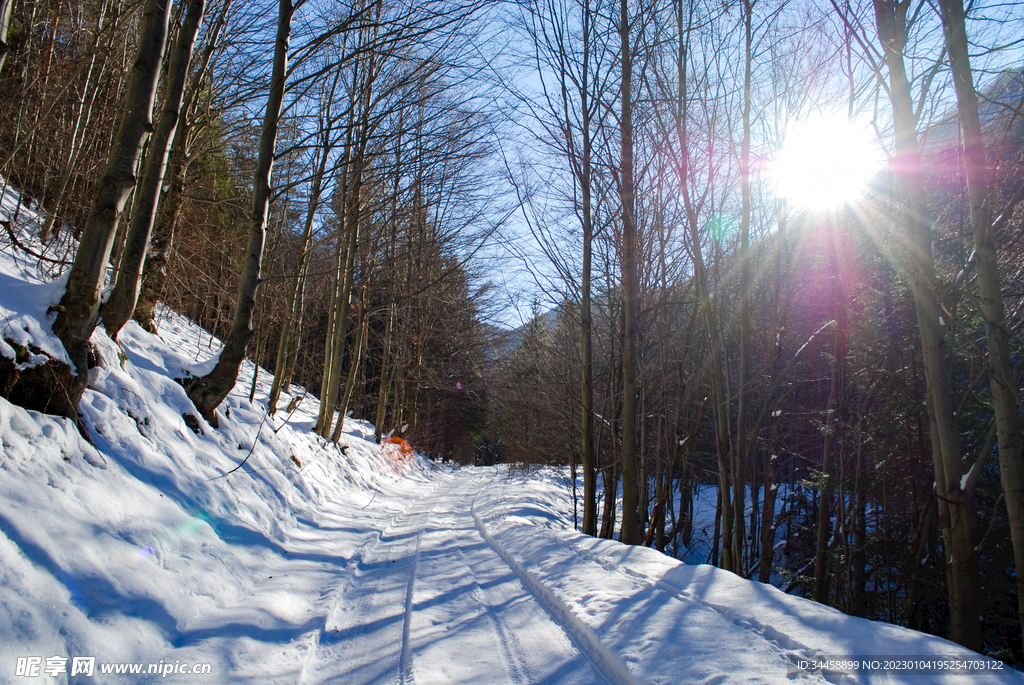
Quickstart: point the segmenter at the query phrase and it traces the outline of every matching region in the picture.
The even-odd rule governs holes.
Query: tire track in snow
[[[549,683],[575,683],[587,685],[597,682],[616,683],[607,678],[603,670],[577,642],[559,621],[553,619],[550,611],[521,580],[512,568],[482,537],[472,515],[472,504],[462,497],[455,515],[459,533],[457,546],[453,551],[467,571],[473,588],[471,594],[475,602],[484,610],[495,636],[507,676],[514,684]],[[478,492],[492,485],[494,478],[478,478],[473,484]]]
[[[470,472],[439,495],[438,503],[423,535],[417,568],[409,644],[412,656],[410,672],[418,683],[545,683],[549,685],[589,685],[609,682],[581,650],[477,532],[465,492],[481,491],[493,479]]]
[[[398,569],[387,568],[387,573],[359,573],[363,569],[388,560],[392,564],[407,560],[404,573],[408,574],[402,594],[402,627],[398,654],[376,651],[370,664],[364,664],[374,675],[364,682],[382,682],[381,676],[391,671],[398,671],[397,681],[405,685],[412,684],[407,632],[411,610],[411,596],[415,583],[416,559],[423,528],[422,520],[429,516],[439,504],[442,485],[450,487],[449,483],[436,483],[424,496],[411,501],[406,508],[394,515],[386,527],[355,551],[348,565],[349,575],[337,590],[331,608],[327,613],[323,627],[318,633],[300,675],[300,683],[317,683],[340,678],[339,682],[363,683],[363,680],[346,680],[344,674],[322,675],[317,665],[323,662],[324,651],[359,651],[348,648],[346,642],[368,637],[367,632],[390,631],[386,613],[390,604],[385,598],[395,594],[393,587],[387,587],[387,580],[395,575]],[[356,624],[356,620],[374,612],[379,615],[372,625]],[[414,535],[413,553],[402,555],[409,542],[395,542]],[[372,586],[386,585],[375,592]],[[388,683],[392,678],[383,678]]]
[[[473,593],[477,602],[484,607],[491,622],[498,636],[502,659],[512,682],[517,685],[530,683],[529,673],[531,669],[522,662],[522,658],[527,652],[523,645],[514,631],[509,629],[496,610],[492,602],[488,600],[479,578],[460,545],[459,552],[463,561],[469,570],[474,587]]]
[[[433,496],[442,485],[442,482],[434,481],[425,495],[418,499],[409,500],[403,508],[392,516],[386,525],[354,550],[345,564],[343,572],[343,581],[329,590],[321,593],[321,599],[330,606],[325,613],[324,626],[310,635],[310,653],[306,659],[307,664],[314,658],[321,642],[327,632],[331,617],[335,615],[346,591],[352,587],[357,570],[367,556],[379,548],[383,540],[401,524],[420,503]],[[300,676],[300,683],[306,682],[305,677],[306,668],[304,664]],[[348,523],[347,519],[331,517],[340,523]]]
[[[336,616],[329,616],[320,642],[314,645],[302,671],[302,683],[388,683],[428,685],[435,682],[582,685],[634,682],[607,676],[607,671],[566,627],[479,534],[466,493],[484,489],[495,479],[472,473],[453,478],[420,499],[394,521],[378,542],[367,547],[362,562],[349,579]]]
[[[608,681],[617,685],[642,685],[643,681],[635,677],[617,655],[604,645],[588,626],[556,595],[539,581],[537,577],[512,557],[504,547],[490,534],[481,518],[475,511],[475,499],[470,511],[480,535],[520,580],[524,586],[573,640],[579,649],[593,661]]]
[[[401,685],[412,685],[413,681],[411,673],[411,624],[414,605],[414,594],[416,575],[423,529],[419,529],[416,538],[416,548],[412,558],[404,605],[401,655],[399,664]]]

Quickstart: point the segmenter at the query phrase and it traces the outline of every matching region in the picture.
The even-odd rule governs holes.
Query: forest
[[[580,531],[722,568],[859,616],[929,632],[1017,665],[1024,659],[1024,405],[1021,400],[1024,252],[1020,203],[1024,195],[1024,84],[1020,4],[954,0],[520,0],[492,4],[477,0],[0,0],[0,174],[45,221],[30,242],[19,238],[16,214],[0,237],[67,288],[50,310],[66,359],[25,346],[5,327],[0,394],[15,404],[74,420],[92,367],[119,363],[98,356],[89,340],[97,330],[113,339],[132,321],[154,332],[164,311],[178,311],[208,332],[196,347],[224,346],[205,374],[179,378],[196,408],[188,425],[216,430],[246,357],[275,374],[266,414],[288,415],[309,392],[322,400],[315,433],[338,443],[346,416],[364,419],[433,458],[462,464],[557,465],[571,469]],[[710,531],[697,511],[711,493]]]

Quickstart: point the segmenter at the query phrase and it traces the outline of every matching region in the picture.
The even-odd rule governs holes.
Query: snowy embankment
[[[260,370],[254,404],[248,403],[251,364],[221,410],[221,429],[190,430],[181,415],[196,413],[174,377],[201,370],[217,352],[217,342],[172,312],[165,312],[156,337],[129,323],[118,346],[99,331],[94,337],[98,360],[80,408],[94,445],[82,439],[70,422],[0,402],[0,683],[196,682],[223,683],[487,683],[968,682],[964,676],[813,673],[795,669],[793,663],[818,657],[980,657],[938,638],[851,617],[708,566],[686,566],[651,550],[583,537],[571,529],[569,496],[551,471],[530,480],[510,478],[502,468],[442,469],[423,459],[395,460],[381,453],[366,422],[349,421],[340,447],[317,440],[310,429],[319,407],[311,396],[291,414],[265,415],[270,375]],[[33,262],[7,247],[0,251],[0,313],[6,338],[58,355],[45,309],[60,296],[60,283],[43,283]],[[1023,683],[1024,678],[1005,669],[967,676],[972,683]],[[210,675],[184,673],[197,665],[209,665]]]

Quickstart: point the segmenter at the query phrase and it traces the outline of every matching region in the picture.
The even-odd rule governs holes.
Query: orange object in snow
[[[411,460],[414,451],[408,442],[401,438],[395,437],[389,437],[382,440],[381,446],[383,452],[396,460]]]

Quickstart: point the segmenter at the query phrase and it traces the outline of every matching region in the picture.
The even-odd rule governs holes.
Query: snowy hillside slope
[[[259,370],[254,404],[247,401],[254,369],[248,362],[221,411],[221,429],[190,430],[181,415],[195,411],[175,377],[208,367],[220,343],[169,310],[161,316],[158,337],[130,322],[116,345],[100,329],[93,338],[100,364],[93,370],[80,410],[94,445],[85,442],[69,421],[0,404],[0,683],[442,683],[1024,683],[1024,676],[939,638],[859,619],[705,565],[686,566],[651,550],[580,536],[570,525],[571,500],[554,470],[514,479],[502,468],[442,468],[418,456],[405,462],[381,453],[366,422],[348,421],[342,449],[317,439],[310,429],[319,407],[310,396],[290,415],[265,416],[270,374]],[[63,287],[37,277],[34,264],[6,247],[0,250],[0,317],[6,338],[59,355],[46,311]],[[910,675],[899,668],[939,655],[989,668],[963,675]],[[823,657],[879,659],[879,666],[856,675],[797,668],[798,662]]]

